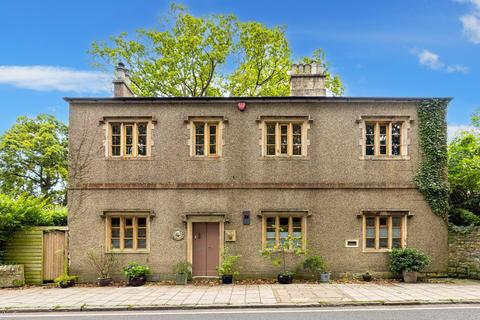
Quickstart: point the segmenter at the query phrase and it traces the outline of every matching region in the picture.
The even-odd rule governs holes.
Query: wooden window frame
[[[123,159],[140,158],[145,158],[151,155],[151,142],[150,125],[151,121],[109,121],[108,124],[108,157],[118,159],[125,158]],[[146,125],[146,155],[139,154],[138,147],[139,134],[138,127],[141,123]],[[112,125],[120,125],[120,155],[113,155],[112,148],[113,148],[112,141],[113,132]],[[132,127],[132,153],[127,155],[126,151],[127,147],[126,142],[126,131],[128,127]]]
[[[275,241],[275,246],[279,245],[280,241],[280,218],[289,218],[288,227],[288,234],[292,236],[293,230],[293,218],[301,218],[301,232],[302,236],[301,243],[301,249],[306,250],[307,229],[306,226],[307,220],[305,215],[297,214],[274,214],[268,215],[262,215],[262,249],[273,249],[267,247],[267,218],[275,218],[275,234],[276,232]],[[293,252],[294,248],[290,247],[289,251]]]
[[[306,156],[306,129],[305,121],[285,121],[265,120],[263,123],[263,152],[264,156],[270,158],[274,157],[291,158],[298,158]],[[301,154],[297,155],[293,154],[293,145],[294,147],[293,138],[293,125],[300,125],[301,131]],[[268,149],[267,145],[268,139],[268,133],[267,126],[274,124],[275,126],[275,155],[268,154]],[[281,141],[282,133],[281,131],[282,127],[287,127],[287,152],[282,154],[282,145]]]
[[[392,249],[393,237],[393,230],[392,226],[393,217],[397,217],[401,219],[400,222],[400,240],[401,248],[405,248],[407,244],[407,215],[403,214],[385,214],[364,214],[362,218],[363,248],[363,252],[390,252],[393,248]],[[367,248],[367,224],[367,218],[375,218],[375,224],[374,228],[375,232],[374,237],[375,244],[375,248]],[[387,224],[388,232],[387,236],[388,240],[388,248],[380,248],[380,218],[387,218]]]
[[[403,158],[406,148],[404,140],[405,131],[406,131],[404,123],[406,121],[390,120],[382,120],[378,121],[374,120],[365,120],[363,135],[362,139],[364,140],[362,152],[367,159],[376,158],[394,159]],[[392,149],[393,145],[392,142],[392,125],[399,122],[400,126],[400,155],[393,155]],[[374,126],[374,155],[367,155],[367,147],[372,145],[367,145],[367,129],[366,129],[369,124]],[[381,154],[380,151],[381,144],[380,143],[380,126],[386,126],[386,154]]]
[[[106,233],[105,244],[106,252],[119,253],[146,253],[150,252],[150,217],[147,215],[109,215],[106,219]],[[138,248],[138,218],[146,218],[146,234],[145,238],[146,246],[145,248]],[[112,248],[112,225],[111,221],[116,218],[120,219],[120,234],[119,238],[120,244],[120,248]],[[125,219],[132,219],[133,236],[132,243],[132,248],[124,248],[125,232]]]
[[[193,157],[198,158],[217,158],[221,156],[222,134],[222,121],[214,120],[202,120],[200,119],[192,121],[192,149],[191,153]],[[197,155],[196,151],[197,143],[196,139],[197,139],[196,129],[198,125],[203,125],[204,133],[204,144],[203,142],[204,151],[203,155]],[[211,153],[210,151],[211,143],[210,145],[211,131],[211,126],[216,126],[215,137],[215,153]]]

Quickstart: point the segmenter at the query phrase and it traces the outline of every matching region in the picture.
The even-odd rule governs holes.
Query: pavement
[[[480,303],[480,282],[471,280],[440,283],[419,283],[415,284],[397,283],[344,283],[314,284],[302,283],[286,285],[274,284],[248,285],[227,285],[205,286],[189,285],[183,286],[151,284],[140,287],[94,287],[78,286],[65,289],[40,286],[20,289],[0,289],[0,312],[79,311],[132,310],[228,308],[261,308],[338,306],[373,305],[432,304],[469,304]]]

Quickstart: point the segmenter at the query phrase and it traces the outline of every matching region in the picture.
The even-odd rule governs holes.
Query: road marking
[[[237,309],[233,310],[225,309],[205,310],[199,309],[184,311],[122,311],[114,312],[110,311],[102,312],[91,312],[87,311],[81,312],[62,312],[19,314],[0,314],[0,318],[37,318],[60,317],[78,317],[89,318],[103,316],[111,316],[126,315],[130,316],[145,315],[187,315],[210,314],[260,314],[283,313],[322,313],[345,312],[361,312],[384,311],[408,311],[431,310],[480,309],[480,306],[433,306],[419,307],[415,306],[397,307],[384,307],[346,308],[340,307],[335,309],[301,308],[303,309],[293,308],[286,309],[282,308],[273,310],[265,309],[266,310],[257,309]]]

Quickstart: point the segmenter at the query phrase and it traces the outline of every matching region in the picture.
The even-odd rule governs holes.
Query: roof
[[[443,100],[449,102],[454,98],[448,97],[337,97],[315,96],[285,96],[279,97],[267,96],[265,97],[96,97],[82,97],[78,98],[72,97],[65,97],[64,100],[70,103],[141,103],[186,103],[190,102],[205,103],[239,102],[243,101],[256,102],[287,102],[291,101],[306,102],[417,102],[435,100]]]

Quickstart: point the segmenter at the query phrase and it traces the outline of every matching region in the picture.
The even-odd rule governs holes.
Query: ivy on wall
[[[448,162],[447,147],[446,112],[449,99],[432,99],[423,101],[418,104],[417,112],[419,121],[419,134],[421,153],[421,161],[419,169],[414,179],[417,187],[429,204],[433,212],[446,220],[448,219],[449,201],[449,187],[447,177],[447,160]]]

